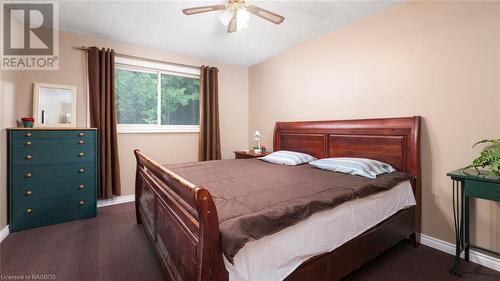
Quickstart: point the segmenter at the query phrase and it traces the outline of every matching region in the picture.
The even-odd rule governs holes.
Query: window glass
[[[195,78],[165,74],[161,74],[161,125],[199,125],[199,79]]]
[[[158,80],[158,75],[153,73],[116,68],[115,73],[116,106],[117,122],[119,124],[157,124],[158,102],[157,88]]]

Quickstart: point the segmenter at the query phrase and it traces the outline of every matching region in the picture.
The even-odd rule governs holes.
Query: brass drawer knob
[[[80,132],[79,135],[81,137],[83,137],[85,134],[82,132]]]
[[[29,209],[26,209],[26,213],[28,214],[32,213],[32,209],[31,208],[27,208]]]
[[[30,141],[28,141],[26,142],[25,143],[26,146],[31,146],[32,144],[32,142]]]
[[[79,202],[80,207],[81,206],[85,204],[85,202],[83,200]]]
[[[29,132],[25,134],[26,137],[30,137],[33,135],[31,134],[33,133]]]
[[[28,192],[27,190],[25,194],[27,195],[25,196],[31,196],[32,195],[32,191],[28,190]]]
[[[27,155],[26,158],[27,160],[31,160],[32,159],[32,155]]]
[[[32,177],[32,173],[31,172],[27,172],[25,175],[26,178],[31,178]]]
[[[79,169],[79,173],[84,173],[85,171],[85,169],[81,168]]]
[[[79,155],[79,157],[82,157],[86,154],[84,152],[80,152]]]
[[[80,184],[79,187],[79,189],[84,189],[85,187],[85,185],[84,184]]]
[[[85,143],[84,140],[79,140],[78,144],[84,144]]]

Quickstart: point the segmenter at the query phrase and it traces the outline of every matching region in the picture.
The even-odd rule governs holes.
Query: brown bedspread
[[[275,165],[256,159],[226,160],[186,163],[166,165],[168,169],[197,185],[207,188],[213,196],[218,213],[221,236],[222,250],[228,260],[232,262],[235,255],[248,241],[257,239],[272,234],[306,219],[314,213],[331,209],[344,202],[392,188],[397,184],[410,178],[409,174],[398,172],[381,175],[375,179],[366,178],[321,170],[308,165],[290,166]]]

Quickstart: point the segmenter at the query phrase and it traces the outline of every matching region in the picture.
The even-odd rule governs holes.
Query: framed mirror
[[[40,127],[76,127],[76,86],[51,84],[35,82],[34,84],[33,113],[35,120],[35,126]]]

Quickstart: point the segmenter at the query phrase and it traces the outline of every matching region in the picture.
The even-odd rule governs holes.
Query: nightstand
[[[475,169],[459,169],[446,174],[453,180],[453,202],[454,224],[456,236],[456,249],[454,265],[450,272],[455,275],[462,276],[459,268],[460,254],[464,251],[464,259],[469,262],[469,248],[477,248],[500,257],[500,253],[487,249],[471,245],[469,241],[469,202],[470,198],[478,198],[493,201],[500,202],[500,176],[494,174],[488,171],[481,171],[480,175]]]
[[[267,155],[271,153],[270,152],[256,153],[252,151],[234,151],[235,157],[235,159],[246,159],[262,157]]]

